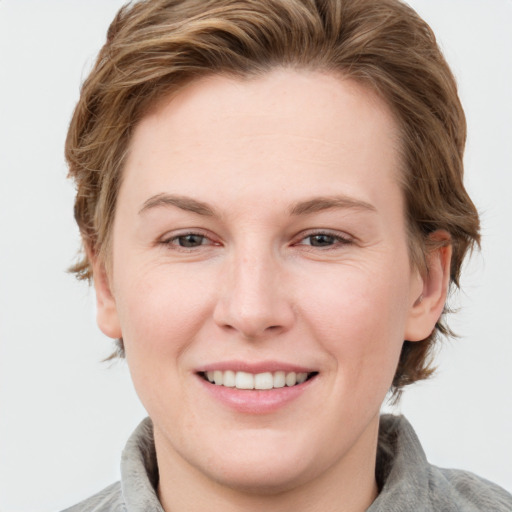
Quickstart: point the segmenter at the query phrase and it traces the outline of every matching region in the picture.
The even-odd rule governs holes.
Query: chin
[[[241,464],[238,462],[237,466],[221,471],[217,468],[214,475],[211,475],[212,479],[216,481],[223,486],[247,494],[253,494],[265,496],[273,496],[290,491],[313,479],[313,475],[310,475],[311,469],[307,471],[293,463],[283,463],[275,460],[275,455],[271,460],[257,466],[250,464]]]
[[[250,433],[240,434],[239,439],[232,439],[227,443],[222,443],[216,450],[215,454],[208,458],[211,462],[208,467],[198,468],[204,473],[209,474],[211,479],[228,488],[250,494],[269,495],[275,495],[291,490],[313,479],[318,471],[314,462],[315,458],[310,452],[311,445],[299,436],[292,433],[286,434],[267,431],[257,433]]]

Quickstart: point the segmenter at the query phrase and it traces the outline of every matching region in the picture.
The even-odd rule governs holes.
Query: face
[[[141,121],[134,133],[119,195],[113,231],[111,272],[103,284],[96,264],[100,328],[111,337],[122,337],[135,388],[154,423],[157,451],[162,469],[171,473],[171,468],[234,488],[282,490],[304,485],[329,473],[341,474],[374,459],[379,409],[393,378],[403,340],[426,337],[432,329],[418,310],[425,283],[409,263],[402,193],[399,186],[398,130],[392,115],[384,103],[369,90],[337,75],[276,69],[263,77],[244,81],[218,76],[192,83]]]

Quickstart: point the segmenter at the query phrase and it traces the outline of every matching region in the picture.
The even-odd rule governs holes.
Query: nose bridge
[[[286,291],[283,266],[278,256],[269,244],[259,243],[255,240],[246,240],[235,249],[226,263],[221,295],[215,313],[215,319],[219,325],[237,331],[246,338],[255,338],[270,332],[275,332],[287,329],[293,320],[293,309]]]

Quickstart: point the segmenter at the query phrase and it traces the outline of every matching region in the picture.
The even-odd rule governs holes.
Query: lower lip
[[[284,407],[301,396],[314,382],[318,376],[316,375],[303,383],[290,387],[276,388],[269,390],[243,390],[212,384],[199,375],[197,376],[205,390],[218,401],[236,411],[251,414],[266,414],[274,412]]]

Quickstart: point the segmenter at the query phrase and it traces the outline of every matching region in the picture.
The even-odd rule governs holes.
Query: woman
[[[150,417],[133,435],[123,455],[122,482],[70,510],[291,510],[511,510],[512,498],[503,490],[468,473],[430,467],[411,427],[404,418],[380,417],[380,407],[390,387],[397,398],[404,386],[430,376],[430,353],[439,333],[449,333],[443,316],[448,287],[458,285],[463,256],[479,241],[479,217],[461,182],[466,125],[453,78],[427,25],[409,8],[396,0],[311,2],[275,0],[255,3],[242,1],[170,2],[149,0],[123,9],[111,25],[107,42],[83,88],[68,134],[66,154],[77,189],[75,211],[86,253],[74,269],[81,278],[93,278],[97,296],[99,327],[118,343],[119,355],[126,357],[136,390]]]

